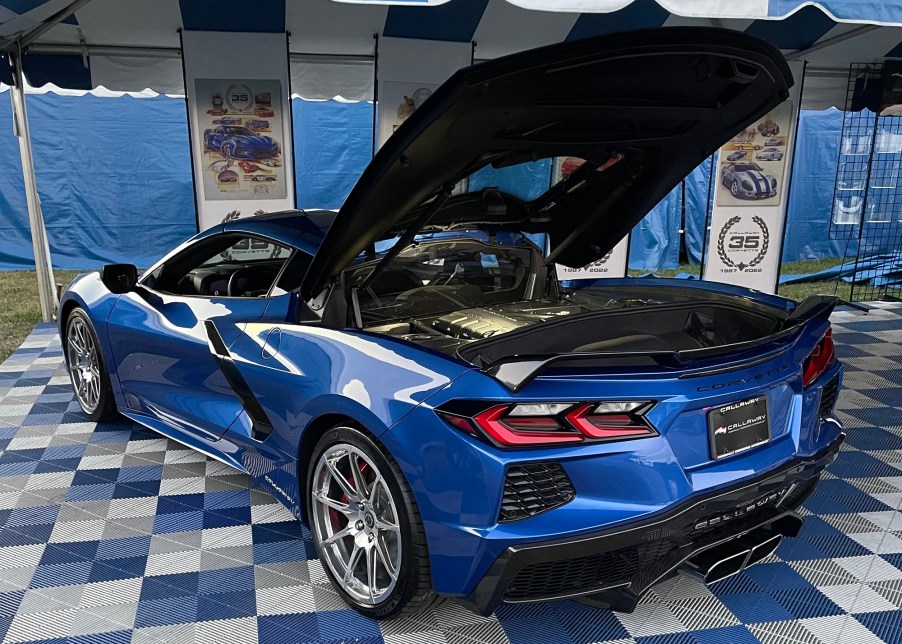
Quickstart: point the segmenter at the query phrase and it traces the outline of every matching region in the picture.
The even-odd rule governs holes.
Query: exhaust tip
[[[746,560],[751,551],[746,550],[720,560],[711,565],[704,577],[705,584],[708,584],[725,579],[738,573],[744,568]]]
[[[753,547],[748,557],[748,560],[745,565],[749,566],[757,563],[768,557],[776,551],[782,541],[783,535],[777,534]]]

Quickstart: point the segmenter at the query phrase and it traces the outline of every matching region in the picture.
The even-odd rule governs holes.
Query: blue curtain
[[[107,262],[132,262],[145,267],[196,230],[184,100],[161,97],[155,99],[70,97],[47,94],[27,96],[37,177],[54,264],[61,268],[92,268]],[[372,104],[365,103],[315,102],[296,99],[292,102],[298,207],[338,209],[372,156]],[[828,233],[842,116],[841,111],[802,111],[792,185],[783,261],[840,256],[846,251],[846,241],[830,241]],[[691,263],[700,261],[709,193],[710,159],[687,176],[684,191],[678,186],[634,228],[630,252],[630,267],[645,270],[676,267],[682,242]],[[0,270],[31,268],[33,264],[18,145],[12,133],[11,103],[4,96],[0,98]],[[552,163],[542,161],[503,169],[483,169],[470,178],[471,191],[493,185],[529,200],[548,188]],[[683,241],[678,233],[685,212]]]
[[[310,101],[294,99],[292,105],[296,170],[297,204],[299,208],[337,209],[341,206],[357,179],[372,158],[372,132],[373,105],[365,102],[345,103],[334,101]]]

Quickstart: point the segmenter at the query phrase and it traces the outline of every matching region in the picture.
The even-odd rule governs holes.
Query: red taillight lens
[[[435,411],[450,425],[473,436],[483,436],[499,446],[533,446],[580,442],[586,440],[606,440],[656,435],[656,431],[646,423],[643,416],[654,404],[649,401],[636,402],[632,401],[577,404],[569,403],[547,403],[497,404],[487,408],[480,406],[475,410],[476,401],[465,402],[461,404],[469,409],[458,409],[459,405],[453,405],[454,409],[440,408]]]
[[[832,337],[832,328],[828,328],[824,336],[805,360],[803,364],[803,386],[807,387],[815,381],[832,365],[835,360],[835,349]]]
[[[641,416],[634,413],[598,413],[595,403],[580,406],[566,416],[567,420],[588,437],[598,439],[608,439],[655,434],[653,430],[644,422]]]
[[[504,404],[492,407],[476,415],[473,419],[480,429],[501,445],[513,446],[551,444],[582,441],[582,435],[559,423],[555,417],[549,416],[513,416],[506,413],[511,409],[509,405]]]

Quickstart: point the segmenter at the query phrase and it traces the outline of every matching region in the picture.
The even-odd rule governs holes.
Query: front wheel
[[[307,491],[309,524],[323,566],[335,588],[350,605],[365,616],[378,619],[421,612],[433,605],[437,598],[432,587],[424,529],[411,491],[395,461],[380,449],[372,439],[358,429],[341,425],[328,431],[319,441],[307,468]]]
[[[740,193],[740,189],[738,181],[734,179],[730,185],[730,190],[731,194],[735,197],[739,197]]]
[[[100,350],[98,338],[90,320],[82,309],[76,308],[71,313],[66,324],[65,345],[67,367],[79,406],[92,422],[100,422],[114,419],[117,414],[116,406],[108,372]]]

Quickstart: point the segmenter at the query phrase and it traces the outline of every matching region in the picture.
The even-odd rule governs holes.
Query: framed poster
[[[384,117],[380,119],[379,141],[383,142],[427,99],[438,86],[438,84],[394,81],[385,81],[381,87],[380,100],[381,110],[385,110]]]
[[[765,116],[741,131],[720,149],[718,156],[716,197],[716,205],[743,207],[780,206],[785,190],[785,179],[790,143],[788,139],[792,131],[793,103],[788,101],[781,104]]]
[[[198,229],[203,230],[227,220],[259,213],[295,208],[295,195],[287,40],[285,33],[245,33],[186,31],[182,33],[182,43]]]
[[[203,144],[201,166],[205,199],[210,201],[287,199],[287,184],[283,162],[284,136],[281,101],[282,91],[280,80],[195,79],[195,97],[200,108],[198,122]]]
[[[796,80],[788,99],[738,133],[718,151],[716,163],[715,189],[716,195],[707,240],[703,279],[742,286],[770,293],[776,291],[782,255],[782,244],[800,99],[801,81],[804,74],[804,63],[792,63],[791,67]]]
[[[450,42],[388,37],[378,39],[378,119],[377,142],[380,147],[405,120],[419,108],[440,85],[459,69],[472,64],[472,42]]]

